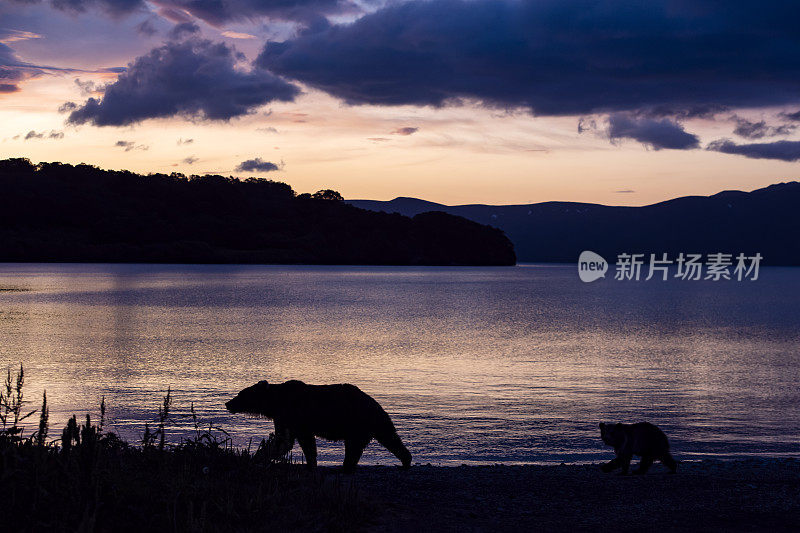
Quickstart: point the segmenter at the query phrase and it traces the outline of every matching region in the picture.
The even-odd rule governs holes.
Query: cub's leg
[[[376,440],[398,458],[401,462],[404,468],[409,468],[411,464],[411,455],[407,448],[403,444],[396,432],[392,432],[387,435],[377,435]]]
[[[606,473],[611,472],[621,466],[619,458],[615,456],[615,458],[608,462],[601,465],[601,470]]]
[[[297,440],[305,456],[306,461],[308,468],[313,468],[317,466],[317,450],[315,436],[312,434],[308,435],[298,435]]]
[[[343,467],[345,473],[353,473],[363,452],[363,451],[371,439],[359,438],[345,439],[345,457]]]
[[[653,463],[654,459],[652,456],[642,456],[642,458],[638,468],[634,473],[640,475],[644,475]]]
[[[670,469],[670,473],[676,473],[677,467],[677,463],[668,451],[661,458],[661,462]]]

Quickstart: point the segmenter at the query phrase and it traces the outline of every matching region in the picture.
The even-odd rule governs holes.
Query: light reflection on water
[[[94,265],[0,265],[0,290],[0,307],[0,363],[25,364],[31,408],[47,388],[54,435],[71,413],[97,412],[100,398],[105,396],[114,429],[133,441],[156,414],[161,395],[171,386],[177,414],[186,414],[192,400],[201,419],[228,430],[242,446],[271,432],[271,421],[227,415],[221,404],[239,390],[258,380],[301,379],[309,383],[352,382],[373,396],[387,409],[417,462],[436,464],[593,461],[609,455],[599,441],[597,422],[648,419],[667,430],[678,458],[749,455],[797,455],[800,436],[798,381],[800,377],[800,268],[766,268],[757,282],[579,282],[574,266],[530,266],[494,268]],[[320,443],[320,462],[340,462],[343,445]],[[373,443],[362,462],[394,463],[390,454]],[[172,434],[175,439],[189,429],[188,419],[181,419]]]

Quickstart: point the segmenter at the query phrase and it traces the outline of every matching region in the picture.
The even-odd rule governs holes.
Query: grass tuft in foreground
[[[167,393],[160,407],[155,431],[146,428],[141,445],[131,445],[105,429],[105,402],[101,402],[99,423],[95,424],[89,415],[81,423],[74,415],[63,429],[60,439],[48,441],[49,417],[46,393],[43,397],[37,430],[26,437],[21,423],[38,411],[25,412],[23,398],[24,375],[21,366],[14,377],[9,369],[5,385],[0,393],[0,494],[5,510],[3,522],[5,531],[204,531],[309,530],[341,531],[357,529],[371,515],[360,500],[352,484],[309,472],[286,456],[276,458],[270,451],[271,441],[263,441],[255,452],[235,448],[224,431],[212,427],[202,430],[192,407],[190,411],[195,424],[195,435],[176,445],[166,444],[165,435],[172,407],[171,392]]]

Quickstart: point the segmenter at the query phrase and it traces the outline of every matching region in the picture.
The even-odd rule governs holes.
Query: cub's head
[[[614,424],[610,423],[601,423],[599,425],[603,442],[610,446],[615,447],[624,441],[624,428],[623,424],[619,423]]]
[[[272,418],[272,408],[273,404],[271,387],[267,381],[263,380],[254,385],[246,388],[239,392],[237,396],[225,403],[226,409],[232,413],[245,413],[266,416]]]

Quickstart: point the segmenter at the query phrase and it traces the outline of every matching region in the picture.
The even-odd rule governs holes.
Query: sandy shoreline
[[[603,474],[596,465],[532,466],[471,466],[453,467],[415,466],[406,472],[394,467],[363,466],[351,477],[358,494],[375,512],[366,531],[457,531],[525,530],[562,531],[595,529],[669,531],[800,531],[800,461],[793,459],[750,459],[732,461],[704,461],[681,464],[677,475],[669,475],[661,465],[655,465],[646,476]],[[321,475],[338,477],[347,484],[348,477],[331,468],[321,468]]]

